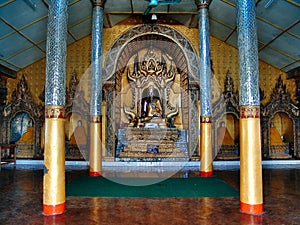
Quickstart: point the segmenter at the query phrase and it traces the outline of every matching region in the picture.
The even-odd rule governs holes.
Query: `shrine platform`
[[[103,169],[122,170],[149,170],[149,168],[153,170],[157,170],[161,169],[168,170],[172,170],[180,168],[189,170],[194,171],[199,170],[200,166],[200,161],[175,162],[118,162],[114,161],[114,162],[108,161],[110,162],[103,161],[102,163]],[[291,159],[289,160],[263,160],[262,165],[264,169],[283,169],[300,168],[300,160]],[[16,159],[16,169],[42,169],[44,165],[44,160],[36,160]],[[240,161],[214,161],[213,166],[214,170],[238,170],[240,167]],[[85,169],[89,167],[89,161],[66,161],[66,170],[71,169]],[[8,164],[2,167],[13,167],[13,164]]]

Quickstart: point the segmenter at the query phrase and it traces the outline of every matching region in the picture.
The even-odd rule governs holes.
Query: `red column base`
[[[241,212],[248,214],[255,215],[259,215],[263,214],[263,204],[256,204],[254,205],[241,202],[240,203],[240,208]]]
[[[45,215],[49,215],[49,216],[53,215],[57,215],[62,214],[65,212],[66,208],[66,203],[61,203],[63,204],[53,205],[45,205],[44,203],[43,208],[43,214]]]
[[[102,176],[102,172],[91,172],[90,170],[89,174],[90,176],[97,177]]]
[[[209,177],[213,176],[213,171],[207,171],[209,172],[201,171],[200,172],[200,176],[203,177]]]

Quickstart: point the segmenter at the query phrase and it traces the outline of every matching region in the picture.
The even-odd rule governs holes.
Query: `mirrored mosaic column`
[[[64,109],[65,105],[66,85],[66,51],[67,29],[67,18],[68,14],[67,9],[67,0],[50,0],[49,3],[48,28],[47,37],[46,70],[45,101],[45,138],[44,161],[43,197],[43,213],[46,215],[54,215],[64,213],[66,207],[65,180],[65,113]]]
[[[257,215],[263,213],[262,167],[261,152],[261,140],[260,117],[259,75],[258,64],[258,48],[256,24],[255,0],[237,0],[237,15],[238,37],[239,62],[240,74],[240,95],[239,99],[240,105],[240,184],[240,210],[244,213]]]
[[[213,175],[212,142],[212,93],[211,74],[210,51],[210,41],[209,26],[208,9],[210,1],[204,0],[195,0],[198,10],[198,26],[199,48],[199,58],[200,66],[199,64],[200,80],[200,100],[201,104],[200,121],[200,133],[201,131],[200,140],[200,176],[208,177]]]
[[[89,170],[90,176],[102,176],[102,43],[103,23],[103,19],[104,5],[107,0],[93,0],[93,14],[92,37],[92,44],[91,67],[91,89],[90,112],[90,154],[89,158],[90,168]]]

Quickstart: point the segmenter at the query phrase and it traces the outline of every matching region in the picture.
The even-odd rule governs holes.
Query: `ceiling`
[[[11,75],[45,56],[46,46],[48,4],[47,0],[0,0],[0,71]],[[257,21],[259,58],[285,72],[299,71],[300,65],[300,0],[257,0]],[[237,47],[236,15],[235,0],[212,0],[209,10],[210,22],[210,34],[215,37],[233,46]],[[68,44],[75,42],[91,33],[92,4],[90,0],[69,0],[68,33]],[[133,15],[142,15],[147,7],[148,2],[144,0],[107,0],[105,6],[104,27],[112,27]],[[166,17],[186,26],[191,27],[197,27],[197,8],[193,0],[181,0],[181,3],[172,5],[160,5],[152,9],[150,13],[155,13],[158,17],[158,22],[160,17]]]

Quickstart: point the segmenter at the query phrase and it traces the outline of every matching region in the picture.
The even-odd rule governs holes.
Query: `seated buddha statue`
[[[34,141],[34,129],[33,125],[32,120],[29,120],[27,130],[21,137],[18,141],[18,143],[33,143]]]
[[[218,127],[217,133],[217,137],[218,145],[234,145],[234,140],[231,136],[228,130],[225,125],[225,123],[223,120],[220,125],[220,127]]]
[[[275,124],[271,123],[270,132],[270,145],[283,145],[284,143],[282,139],[280,134],[277,129],[274,125]]]
[[[77,127],[75,128],[73,133],[70,138],[69,144],[76,145],[86,145],[87,143],[87,139],[85,129],[83,125],[81,120],[78,120],[77,123]]]
[[[151,85],[148,89],[148,97],[144,98],[142,101],[142,117],[140,121],[140,122],[147,123],[155,123],[159,124],[160,127],[165,127],[165,120],[161,117],[163,117],[163,111],[160,98],[154,95],[154,90],[152,86]]]

